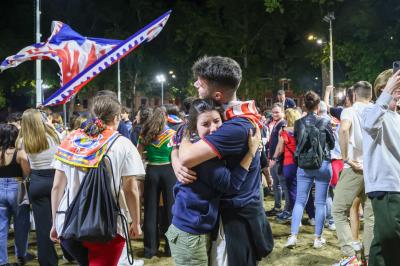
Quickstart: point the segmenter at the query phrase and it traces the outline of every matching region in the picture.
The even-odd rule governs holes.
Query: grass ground
[[[307,218],[303,222],[298,239],[298,244],[295,249],[288,250],[283,247],[290,233],[290,224],[284,225],[275,222],[275,218],[269,219],[271,224],[275,242],[275,247],[272,253],[266,258],[261,261],[260,266],[268,265],[277,266],[292,266],[331,265],[336,262],[340,258],[340,254],[335,232],[324,229],[324,237],[327,241],[327,245],[323,249],[316,250],[312,248],[314,234],[314,227],[307,225]],[[166,266],[173,265],[172,259],[162,255],[162,251],[165,243],[161,243],[160,251],[158,256],[144,260],[145,265],[154,266]],[[143,258],[143,239],[132,241],[136,258]],[[15,261],[14,254],[12,233],[11,232],[8,248],[11,263]],[[29,246],[30,252],[36,253],[35,235],[33,231],[30,235]],[[270,209],[273,202],[273,197],[267,197],[264,203],[266,209]],[[58,265],[75,265],[69,264],[65,261],[61,259]],[[36,259],[26,265],[39,265]],[[61,249],[57,245],[57,253],[61,255]]]

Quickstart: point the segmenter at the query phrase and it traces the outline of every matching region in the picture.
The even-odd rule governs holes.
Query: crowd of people
[[[334,88],[328,85],[323,101],[313,90],[303,94],[304,106],[298,106],[280,90],[270,112],[258,110],[255,101],[239,101],[236,93],[242,78],[240,65],[231,58],[205,56],[195,62],[192,68],[198,95],[185,100],[181,107],[171,104],[153,108],[143,106],[133,114],[119,103],[114,92],[105,90],[97,92],[91,101],[88,113],[73,115],[69,120],[69,127],[65,127],[61,116],[47,108],[28,109],[21,113],[11,113],[5,122],[0,123],[0,265],[8,265],[8,236],[10,224],[13,223],[17,266],[37,257],[39,265],[59,265],[55,245],[60,244],[65,259],[82,265],[127,265],[131,264],[129,239],[143,235],[144,257],[151,258],[159,254],[160,242],[164,241],[164,255],[172,257],[175,265],[255,265],[274,250],[274,236],[267,219],[290,225],[290,235],[284,247],[290,249],[296,247],[304,211],[315,228],[314,249],[325,247],[324,228],[336,232],[343,258],[338,258],[337,266],[382,265],[397,265],[400,260],[400,220],[400,117],[397,111],[400,95],[400,74],[387,69],[378,76],[373,87],[368,81],[360,81],[347,89],[344,101],[331,106],[329,100]],[[82,200],[82,190],[88,189],[88,179],[105,164],[106,182],[119,213],[125,218],[116,218],[115,234],[106,241],[73,238],[66,234],[71,208],[78,199]],[[36,225],[37,254],[28,253],[28,236],[30,229],[30,209]],[[273,193],[273,208],[264,210],[264,194]],[[99,216],[90,221],[109,223],[108,217]],[[359,236],[361,216],[363,220],[363,237]],[[144,261],[136,260],[133,265],[142,265]],[[127,229],[123,219],[130,221]]]

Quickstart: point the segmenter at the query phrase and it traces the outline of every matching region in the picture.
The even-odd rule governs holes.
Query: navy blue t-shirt
[[[330,107],[330,113],[331,115],[339,120],[340,120],[341,114],[343,110],[343,107]]]
[[[292,98],[285,98],[284,108],[285,110],[289,108],[294,108],[296,107],[296,103],[295,102]]]
[[[130,139],[130,134],[127,126],[124,122],[124,121],[121,120],[118,127],[117,131],[122,135],[129,139]]]
[[[254,126],[248,119],[240,117],[236,117],[223,123],[221,127],[217,131],[210,135],[204,136],[204,141],[209,144],[220,159],[225,159],[227,168],[231,171],[232,175],[237,165],[239,165],[244,156],[248,151],[248,135],[249,129],[254,129]],[[260,185],[261,181],[260,162],[260,153],[257,152],[255,157],[252,162],[244,182],[241,187],[240,191],[236,192],[228,192],[222,196],[220,204],[221,208],[238,208],[246,206],[247,204],[260,201]]]
[[[198,177],[197,181],[190,184],[183,184],[178,181],[174,187],[174,191],[175,202],[172,208],[173,217],[172,222],[176,227],[186,232],[194,234],[203,234],[210,233],[216,224],[219,211],[220,201],[221,196],[229,191],[239,191],[248,172],[238,164],[232,173],[225,166],[225,161],[214,158],[193,168]]]

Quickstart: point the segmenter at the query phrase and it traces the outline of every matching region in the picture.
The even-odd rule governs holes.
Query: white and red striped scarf
[[[255,105],[255,100],[250,100],[252,101],[236,101],[230,102],[225,110],[224,117],[225,115],[225,120],[229,120],[235,117],[241,117],[246,118],[250,120],[255,124],[257,124],[261,129],[261,122],[260,124],[261,115],[259,114]]]

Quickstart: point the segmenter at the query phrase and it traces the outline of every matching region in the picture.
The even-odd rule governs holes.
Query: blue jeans
[[[291,164],[289,165],[285,165],[283,168],[283,173],[286,179],[286,183],[290,199],[289,212],[292,213],[295,203],[296,199],[297,187],[297,165],[295,164]],[[314,201],[312,194],[310,194],[305,209],[310,219],[315,218]]]
[[[11,214],[16,218],[17,210],[17,202],[18,186],[18,182],[16,178],[0,178],[0,264],[6,264],[8,261],[7,245],[9,225]]]
[[[303,215],[304,209],[310,193],[313,183],[315,178],[315,205],[316,209],[315,222],[315,235],[319,238],[322,234],[325,218],[327,194],[330,180],[332,175],[332,169],[330,161],[323,161],[322,165],[320,169],[312,170],[307,170],[298,168],[297,173],[297,189],[296,200],[294,208],[292,215],[292,219],[291,230],[292,235],[297,235],[299,230],[299,226]]]
[[[329,187],[327,199],[326,208],[326,220],[327,220],[329,225],[334,224],[334,220],[332,214],[333,195],[333,188],[331,187]]]

